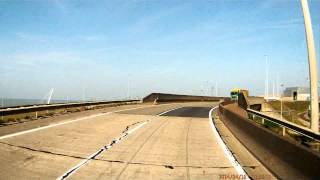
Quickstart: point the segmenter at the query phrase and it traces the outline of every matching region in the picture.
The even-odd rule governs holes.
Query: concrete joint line
[[[99,159],[95,159],[93,160],[100,161],[109,162],[123,164],[131,164],[135,165],[150,166],[158,166],[167,168],[171,169],[178,168],[193,168],[197,169],[197,168],[201,169],[205,168],[216,169],[222,169],[235,168],[232,166],[218,166],[220,167],[212,166],[203,166],[185,165],[181,165],[163,164],[148,163],[140,162],[135,162],[125,161],[113,160]]]
[[[211,126],[213,133],[217,139],[225,154],[232,165],[240,176],[244,176],[244,179],[249,180],[250,180],[250,178],[244,170],[240,164],[233,155],[233,154],[227,146],[221,137],[220,133],[219,132],[215,126],[213,122],[212,114],[213,110],[217,109],[219,107],[217,106],[211,109],[209,113],[209,122]]]
[[[8,146],[22,149],[35,152],[49,154],[58,156],[71,157],[69,158],[82,159],[87,159],[85,158],[80,156],[66,155],[68,154],[57,153],[50,151],[38,149],[36,149],[24,146],[11,144],[9,143],[4,142],[0,142],[0,144],[6,145]]]
[[[147,121],[142,121],[131,124],[127,126],[126,126],[125,130],[121,133],[120,137],[117,138],[111,141],[111,143],[106,145],[102,148],[96,152],[92,154],[87,158],[85,159],[69,170],[61,176],[56,179],[58,180],[63,180],[68,178],[69,177],[83,166],[88,163],[89,163],[89,161],[93,160],[99,155],[103,152],[108,150],[108,149],[112,148],[112,146],[118,143],[123,139],[146,124],[152,120],[145,120]],[[157,117],[169,112],[177,109],[182,107],[178,107],[164,112],[157,115]],[[140,108],[130,108],[132,109],[121,110],[112,112],[108,112],[108,113],[112,113],[125,111],[129,110],[138,109]],[[129,128],[135,125],[139,124],[140,122],[141,124],[131,129]]]
[[[56,179],[58,180],[63,180],[69,177],[70,176],[83,166],[88,163],[89,163],[90,160],[93,160],[99,155],[103,152],[108,150],[109,149],[114,145],[118,143],[127,136],[132,133],[146,124],[147,124],[148,120],[146,121],[142,121],[131,124],[127,126],[126,127],[124,131],[122,131],[121,136],[111,141],[112,142],[106,145],[105,146],[89,156],[89,157],[85,159],[75,166],[69,170],[61,176]],[[132,129],[129,130],[129,128],[140,123],[142,123],[141,124]]]

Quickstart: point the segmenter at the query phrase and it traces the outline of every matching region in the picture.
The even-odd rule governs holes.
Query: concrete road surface
[[[18,126],[5,127],[9,135],[1,135],[0,140],[0,179],[124,179],[218,179],[223,175],[237,175],[237,171],[228,159],[213,133],[208,120],[209,110],[218,104],[212,103],[179,103],[166,105],[133,105],[107,109],[102,112],[81,117],[70,117],[49,123],[38,122],[43,127],[37,127],[35,122],[22,131]]]

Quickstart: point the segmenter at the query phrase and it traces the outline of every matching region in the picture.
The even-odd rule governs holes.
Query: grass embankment
[[[284,101],[283,104],[283,117],[288,121],[295,123],[299,125],[306,126],[306,124],[301,122],[301,118],[299,116],[300,114],[305,113],[308,111],[309,106],[309,102],[307,101]],[[315,150],[319,152],[319,145],[316,143],[314,146],[315,141],[307,137],[298,134],[292,131],[288,130],[286,131],[289,136],[290,137]],[[281,109],[281,102],[279,101],[273,101],[269,102],[269,104],[272,108],[280,113]]]
[[[111,105],[96,105],[94,106],[88,106],[69,108],[63,108],[51,110],[38,111],[36,112],[23,113],[11,115],[3,116],[0,115],[0,126],[12,124],[25,122],[34,120],[41,119],[49,117],[57,116],[70,113],[79,112],[88,110],[104,108],[104,107],[108,107]]]
[[[297,119],[299,118],[299,114],[304,113],[308,111],[309,102],[307,101],[283,101],[283,112],[282,114],[285,119],[294,123],[301,125],[304,125]],[[279,101],[272,101],[267,103],[276,111],[280,113],[281,109],[281,102]]]

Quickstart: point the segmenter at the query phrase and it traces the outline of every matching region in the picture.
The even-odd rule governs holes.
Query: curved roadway
[[[185,103],[183,104],[156,105],[134,105],[107,109],[100,113],[89,117],[71,117],[55,122],[46,124],[41,128],[34,126],[20,132],[21,127],[13,126],[12,134],[0,137],[0,179],[104,179],[218,179],[226,175],[238,175],[213,133],[208,120],[209,110],[218,104],[212,103]],[[13,133],[15,127],[17,132]]]

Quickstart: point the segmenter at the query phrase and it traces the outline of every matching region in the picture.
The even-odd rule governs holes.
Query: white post
[[[280,97],[279,86],[279,73],[277,73],[276,84],[276,91],[277,97]]]
[[[283,104],[282,97],[280,97],[281,107],[281,119],[283,119]]]
[[[317,72],[316,54],[315,49],[313,33],[312,26],[309,9],[307,0],[301,0],[301,4],[304,18],[305,30],[307,43],[308,55],[309,66],[310,86],[310,91],[311,111],[311,130],[317,133],[319,133],[319,106],[318,99]]]
[[[273,99],[275,96],[275,82],[273,80]]]
[[[284,127],[282,127],[282,136],[285,136],[286,134],[286,128]]]

